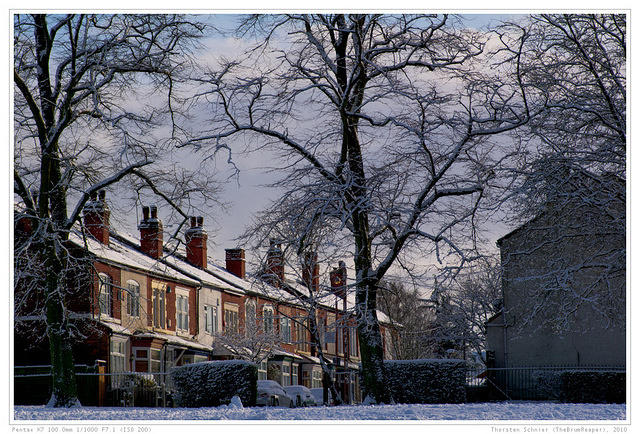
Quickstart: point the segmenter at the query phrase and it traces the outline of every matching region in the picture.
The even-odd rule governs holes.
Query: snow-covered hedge
[[[244,406],[254,406],[256,401],[257,365],[246,361],[232,360],[230,361],[215,361],[190,364],[172,369],[171,376],[175,390],[174,397],[175,405],[179,407],[203,407],[224,405],[229,404],[235,394],[240,398]]]
[[[626,400],[626,378],[625,373],[621,372],[601,371],[566,371],[561,374],[562,384],[562,400],[567,402],[582,403],[624,403]]]
[[[389,386],[393,398],[396,403],[460,403],[465,402],[466,396],[465,386],[466,376],[466,362],[462,360],[446,359],[421,359],[417,360],[389,360],[384,362]]]

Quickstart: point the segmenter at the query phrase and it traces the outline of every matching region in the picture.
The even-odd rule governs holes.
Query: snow
[[[575,404],[536,402],[471,403],[467,404],[418,404],[369,406],[365,405],[353,406],[295,408],[259,407],[241,407],[234,405],[233,400],[230,405],[215,407],[191,408],[137,408],[85,407],[66,409],[49,408],[44,406],[14,406],[14,420],[443,420],[447,421],[458,420],[496,421],[505,420],[539,420],[570,421],[587,420],[598,421],[626,420],[626,404]]]

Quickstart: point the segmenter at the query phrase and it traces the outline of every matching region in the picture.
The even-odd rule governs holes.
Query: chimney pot
[[[161,221],[157,219],[157,206],[143,206],[143,219],[140,223],[139,227],[140,231],[140,246],[142,251],[155,259],[162,257],[163,247],[163,226]],[[149,221],[149,211],[151,211],[151,221]]]
[[[87,202],[84,211],[84,217],[83,222],[85,227],[91,236],[103,244],[109,244],[109,222],[110,212],[105,200],[104,190],[101,190],[101,199],[100,203],[96,203],[97,192],[90,193],[91,201]]]
[[[246,274],[245,263],[245,253],[244,249],[238,248],[233,249],[225,249],[226,259],[226,270],[231,273],[240,278],[244,279]]]
[[[208,236],[202,227],[202,217],[197,217],[193,216],[190,217],[191,227],[185,232],[187,261],[191,264],[202,269],[207,269],[207,240]]]

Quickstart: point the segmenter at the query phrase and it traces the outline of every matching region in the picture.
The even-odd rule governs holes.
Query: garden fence
[[[625,372],[625,366],[605,366],[601,365],[587,366],[557,365],[559,366],[536,366],[493,368],[470,368],[467,372],[467,386],[474,388],[486,386],[489,391],[490,399],[503,400],[561,400],[562,388],[561,376],[563,372],[571,371],[594,372]]]

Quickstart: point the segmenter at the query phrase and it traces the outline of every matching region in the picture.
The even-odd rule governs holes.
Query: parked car
[[[323,388],[313,388],[309,390],[313,396],[314,397],[317,404],[318,405],[323,405]],[[330,390],[328,393],[329,405],[333,405],[334,404],[334,400],[332,398]]]
[[[281,385],[272,380],[257,380],[257,394],[256,405],[261,406],[273,406],[294,407],[294,399],[290,396],[287,393]]]
[[[288,395],[294,399],[296,407],[303,407],[314,406],[318,405],[315,398],[307,387],[301,385],[285,386],[284,388]]]

